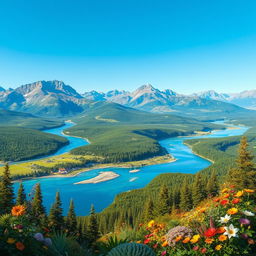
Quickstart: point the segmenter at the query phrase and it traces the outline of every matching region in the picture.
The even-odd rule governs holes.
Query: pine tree
[[[200,173],[197,173],[195,177],[194,184],[193,182],[192,189],[192,194],[193,206],[197,206],[202,200],[206,198],[205,184],[204,184],[202,176]]]
[[[23,182],[21,182],[19,187],[16,201],[16,205],[22,205],[26,204],[26,196],[23,184],[21,183]]]
[[[145,207],[144,214],[144,218],[143,218],[145,222],[147,222],[154,218],[154,204],[152,199],[151,198],[146,202]]]
[[[70,203],[69,209],[66,219],[66,227],[68,231],[68,233],[70,233],[71,234],[76,232],[77,230],[77,221],[75,212],[74,207],[74,203],[72,199],[71,198]]]
[[[46,214],[45,209],[43,205],[43,199],[41,189],[40,183],[37,183],[35,188],[35,192],[32,204],[32,211],[33,215],[36,219],[41,220],[39,219],[46,216]]]
[[[87,233],[88,239],[90,243],[94,243],[99,237],[99,231],[97,219],[94,206],[92,204],[89,219],[89,221]]]
[[[215,171],[213,171],[207,183],[207,187],[206,189],[208,194],[212,196],[216,196],[218,194],[219,188],[217,177]]]
[[[48,216],[49,222],[49,226],[56,231],[60,231],[63,228],[64,224],[63,211],[61,205],[62,205],[59,192],[56,192],[56,194],[55,201],[50,210],[49,217]]]
[[[162,216],[170,212],[170,202],[169,193],[168,189],[166,185],[163,185],[160,190],[157,206],[155,210],[155,215],[158,216],[158,215]]]
[[[228,177],[228,182],[237,187],[242,189],[245,188],[253,188],[253,190],[256,186],[256,170],[255,166],[253,162],[253,156],[249,150],[248,148],[249,146],[247,140],[247,139],[244,135],[241,140],[238,152],[238,157],[236,161],[236,167],[231,169],[229,172]]]
[[[182,185],[180,193],[180,209],[184,211],[187,211],[191,209],[192,207],[192,202],[191,191],[188,182],[187,178],[186,177]]]
[[[14,195],[13,186],[11,180],[9,166],[7,163],[5,166],[3,175],[0,182],[0,214],[10,213],[12,206],[13,208],[14,202]]]

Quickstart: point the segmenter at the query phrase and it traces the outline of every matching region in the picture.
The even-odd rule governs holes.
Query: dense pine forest
[[[116,198],[114,203],[101,213],[96,214],[92,205],[90,215],[86,217],[77,217],[75,213],[75,205],[71,198],[68,216],[63,216],[61,197],[59,191],[48,214],[45,210],[41,188],[39,182],[30,194],[25,194],[24,188],[21,182],[16,198],[14,194],[13,187],[11,180],[11,170],[7,164],[4,173],[0,181],[0,249],[1,255],[52,255],[75,256],[79,255],[98,256],[130,255],[135,256],[146,255],[151,256],[163,256],[202,255],[225,255],[229,256],[240,255],[251,256],[255,251],[255,236],[256,232],[255,205],[256,169],[252,154],[246,137],[242,137],[238,152],[234,161],[233,167],[226,172],[200,172],[194,175],[174,173],[160,175],[149,184],[146,188],[120,194]],[[221,143],[222,147],[226,147],[226,143]]]
[[[0,152],[0,161],[17,161],[29,159],[50,154],[55,152],[63,146],[68,144],[68,140],[66,138],[51,134],[31,129],[14,127],[0,127],[0,145],[1,143]]]

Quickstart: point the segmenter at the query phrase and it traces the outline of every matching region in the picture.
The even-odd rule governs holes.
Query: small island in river
[[[114,179],[120,176],[120,175],[116,173],[111,171],[106,171],[108,172],[100,172],[100,174],[93,178],[89,179],[74,183],[75,184],[94,184],[110,180]]]

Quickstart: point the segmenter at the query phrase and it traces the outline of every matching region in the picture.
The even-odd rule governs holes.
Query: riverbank
[[[116,173],[111,171],[106,171],[108,172],[100,172],[100,174],[93,178],[84,180],[79,182],[74,183],[75,185],[80,184],[95,184],[110,180],[114,179],[119,177],[120,175]]]

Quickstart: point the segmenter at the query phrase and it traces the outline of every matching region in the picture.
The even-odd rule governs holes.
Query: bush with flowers
[[[199,207],[183,215],[180,221],[180,225],[168,230],[166,225],[157,223],[153,220],[146,225],[140,226],[149,232],[137,242],[146,244],[155,250],[156,254],[160,256],[204,255],[215,256],[256,255],[256,220],[255,213],[256,209],[255,202],[255,191],[251,189],[236,190],[232,187],[223,189],[218,197],[207,200],[203,207]]]

